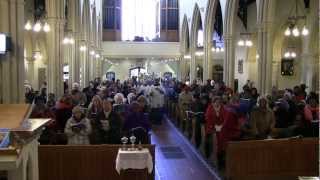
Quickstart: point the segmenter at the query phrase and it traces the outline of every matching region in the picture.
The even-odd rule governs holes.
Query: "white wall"
[[[179,43],[177,42],[133,42],[111,41],[104,41],[102,45],[103,50],[102,55],[107,58],[114,57],[124,57],[122,58],[129,57],[129,58],[136,57],[140,58],[145,57],[178,57],[180,56],[179,49]]]
[[[116,79],[121,79],[119,80],[123,81],[129,78],[129,69],[136,66],[138,61],[131,59],[118,59],[116,60],[108,60],[113,62],[114,64],[113,65],[106,63],[106,64],[103,71],[104,74],[108,72],[115,72]],[[173,77],[177,77],[177,72],[178,70],[177,65],[178,61],[171,62],[165,63],[159,61],[161,60],[146,60],[142,61],[142,65],[143,64],[145,68],[147,68],[148,73],[152,74],[153,73],[158,76],[161,75],[166,72],[171,72],[173,75]],[[141,60],[140,62],[138,64],[141,64]]]

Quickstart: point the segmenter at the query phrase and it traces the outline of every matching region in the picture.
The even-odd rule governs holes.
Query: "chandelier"
[[[288,36],[299,37],[301,33],[304,37],[305,36],[309,35],[309,31],[306,27],[306,15],[299,15],[298,9],[299,11],[298,4],[298,0],[295,0],[295,3],[294,14],[289,16],[287,22],[287,27],[284,33],[285,36]],[[304,20],[304,25],[302,29],[300,28],[299,28],[298,24],[300,20]]]
[[[288,47],[284,54],[283,55],[284,59],[295,59],[297,57],[297,53],[295,52],[295,48],[293,47]]]
[[[250,40],[250,35],[251,37],[252,33],[240,33],[241,38],[239,40],[237,43],[238,46],[243,47],[252,47],[253,45],[253,43],[251,39]]]
[[[47,13],[44,7],[40,6],[42,7],[38,6],[40,7],[35,7],[35,9],[30,9],[29,12],[31,12],[34,18],[32,19],[34,20],[27,20],[26,25],[25,23],[24,29],[27,31],[31,31],[31,30],[37,33],[42,31],[46,33],[47,33],[51,30],[50,26],[46,21],[47,17]]]
[[[224,52],[224,47],[223,49],[224,43],[221,39],[221,41],[213,40],[213,44],[211,50],[213,52],[219,53],[220,52]]]
[[[25,29],[25,30],[29,31],[33,30],[35,32],[40,32],[42,30],[47,33],[48,32],[50,31],[50,27],[48,23],[46,22],[42,22],[39,20],[35,22],[37,23],[33,24],[32,24],[30,20],[28,20],[24,27]]]
[[[68,36],[64,38],[62,42],[63,44],[68,45],[66,44],[71,44],[71,45],[75,43],[75,41],[73,37],[72,36]]]

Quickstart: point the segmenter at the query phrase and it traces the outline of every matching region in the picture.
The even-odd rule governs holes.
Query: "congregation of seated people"
[[[239,93],[235,92],[230,88],[226,87],[224,83],[207,80],[206,84],[195,81],[190,84],[181,82],[174,79],[158,79],[144,79],[139,81],[133,78],[120,83],[120,80],[108,80],[102,81],[98,78],[89,83],[88,87],[81,89],[78,83],[74,83],[70,89],[65,85],[65,94],[56,101],[54,94],[45,94],[46,90],[40,89],[41,93],[33,94],[32,87],[26,86],[26,102],[36,104],[30,118],[52,118],[51,122],[41,136],[40,143],[45,144],[120,144],[122,136],[129,136],[135,132],[142,143],[151,143],[147,133],[151,130],[151,124],[159,125],[165,113],[164,106],[170,118],[189,139],[192,133],[192,127],[190,119],[195,119],[195,132],[194,136],[196,149],[205,146],[205,157],[216,156],[218,167],[224,167],[225,155],[228,142],[233,141],[297,137],[318,137],[319,131],[319,95],[314,92],[306,93],[307,87],[303,84],[281,90],[273,87],[270,94],[260,95],[252,82],[248,80]],[[202,141],[204,135],[205,142]]]
[[[180,82],[173,81],[165,83],[167,87],[168,105],[169,113],[174,122],[185,133],[187,137],[191,139],[192,130],[191,127],[194,126],[194,143],[197,149],[204,143],[206,157],[215,156],[216,162],[218,167],[224,167],[226,147],[230,141],[259,140],[275,138],[308,137],[318,137],[319,133],[319,95],[314,92],[307,93],[305,84],[298,85],[294,87],[281,90],[273,86],[271,94],[259,95],[257,90],[249,79],[240,93],[233,92],[233,90],[225,86],[223,82],[216,82],[209,80],[204,84],[194,81],[190,86]],[[205,142],[201,141],[202,136],[205,136]],[[195,119],[195,125],[192,125],[192,119]]]
[[[161,88],[158,80],[148,82],[148,89],[146,85],[138,86],[137,83],[131,80],[121,84],[119,80],[115,81],[102,81],[98,78],[88,84],[90,85],[81,90],[78,83],[73,83],[71,89],[65,88],[65,94],[56,101],[54,94],[49,94],[48,97],[35,94],[31,95],[33,92],[30,86],[26,86],[26,103],[34,103],[33,111],[29,118],[50,118],[52,119],[42,134],[39,140],[41,144],[120,144],[122,136],[128,136],[135,135],[137,138],[137,142],[145,144],[150,143],[149,132],[151,128],[151,117],[156,120],[161,121],[162,115],[158,109],[163,107],[164,91],[153,90],[153,88],[157,89]],[[156,104],[155,109],[153,104]]]

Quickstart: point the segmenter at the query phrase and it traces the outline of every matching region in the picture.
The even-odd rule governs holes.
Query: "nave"
[[[161,126],[154,126],[151,137],[151,142],[156,145],[156,151],[155,178],[157,180],[192,180],[196,179],[207,180],[220,180],[219,175],[215,171],[203,158],[199,153],[181,133],[168,119],[165,119]]]

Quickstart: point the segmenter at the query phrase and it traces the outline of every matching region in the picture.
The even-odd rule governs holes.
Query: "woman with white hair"
[[[123,94],[121,93],[117,93],[116,95],[115,93],[114,100],[114,104],[119,105],[120,104],[124,104],[125,103],[125,99]]]
[[[68,144],[72,144],[83,145],[90,144],[89,137],[90,134],[92,130],[90,122],[86,117],[85,114],[80,106],[77,106],[73,108],[72,113],[73,114],[71,118],[67,121],[65,129],[65,132],[68,138]]]

